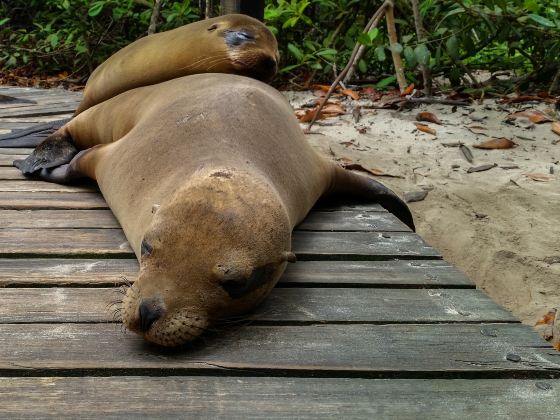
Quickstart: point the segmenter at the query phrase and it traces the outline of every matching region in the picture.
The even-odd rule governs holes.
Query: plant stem
[[[394,8],[392,5],[386,8],[386,20],[388,32],[391,48],[391,52],[395,69],[397,79],[401,93],[407,88],[407,84],[405,76],[401,58],[400,53],[394,50],[394,45],[398,43],[398,39],[395,25],[394,12]]]
[[[420,44],[424,43],[426,39],[421,16],[419,10],[419,0],[411,0],[414,18],[416,31],[418,42]],[[422,72],[424,85],[424,92],[425,96],[430,97],[432,96],[432,84],[431,71],[429,65],[419,64]]]
[[[160,15],[160,12],[162,4],[162,0],[155,0],[154,3],[153,10],[151,15],[150,22],[148,29],[148,35],[152,34],[156,32],[157,23]]]

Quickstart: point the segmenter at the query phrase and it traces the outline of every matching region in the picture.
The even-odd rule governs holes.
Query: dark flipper
[[[21,170],[23,174],[29,175],[44,169],[53,168],[70,162],[74,156],[78,153],[78,150],[70,138],[62,136],[57,134],[45,140],[39,145],[34,150],[26,159],[14,161],[14,166]]]
[[[15,147],[15,148],[22,147],[34,147],[38,145],[57,130],[71,120],[70,118],[43,123],[36,124],[29,128],[20,130],[14,130],[13,132],[0,136],[0,148]]]
[[[72,158],[70,162],[56,167],[46,169],[42,169],[29,176],[35,178],[50,182],[61,184],[72,184],[78,181],[82,181],[86,176],[79,171],[78,166],[78,160],[86,153],[92,149],[87,149],[81,151]]]
[[[415,232],[415,227],[412,215],[406,203],[401,199],[391,190],[379,182],[371,178],[354,173],[336,166],[334,182],[332,187],[329,193],[336,194],[342,194],[357,199],[377,202],[387,210],[392,213],[411,229]]]

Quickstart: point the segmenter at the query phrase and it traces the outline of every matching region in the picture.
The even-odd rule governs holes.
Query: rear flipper
[[[412,215],[406,203],[402,200],[391,190],[379,182],[371,178],[354,173],[337,166],[335,169],[335,173],[333,185],[331,189],[328,193],[337,194],[341,194],[358,199],[375,201],[392,213],[411,229],[415,232],[415,227]]]
[[[0,148],[6,148],[11,147],[15,148],[26,147],[34,147],[38,145],[72,119],[70,118],[60,120],[36,124],[29,128],[20,130],[16,130],[10,133],[0,136]]]
[[[82,179],[86,176],[80,172],[78,162],[81,157],[91,149],[87,149],[81,151],[73,157],[70,163],[64,164],[54,168],[42,169],[34,173],[34,176],[46,181],[61,184],[71,184]]]
[[[67,134],[65,129],[61,129],[39,144],[29,156],[23,160],[17,160],[13,162],[16,167],[21,170],[24,175],[29,175],[41,170],[46,169],[53,168],[70,162],[74,156],[78,153],[78,150],[72,141],[71,137]]]

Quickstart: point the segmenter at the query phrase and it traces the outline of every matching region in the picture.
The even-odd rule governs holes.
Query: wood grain
[[[87,377],[0,378],[0,413],[3,417],[18,418],[22,417],[85,418],[98,417],[102,411],[104,418],[201,418],[262,419],[265,412],[267,419],[398,419],[402,420],[431,419],[513,419],[517,418],[538,419],[555,419],[558,413],[555,402],[560,398],[560,380],[464,380],[308,378],[177,376],[163,377],[139,376]]]
[[[414,234],[409,233],[393,232],[389,235],[382,233],[316,232],[297,232],[293,232],[293,249],[297,256],[303,260],[317,259],[346,260],[358,259],[367,260],[376,260],[398,258],[438,258],[439,254]],[[19,255],[108,255],[132,256],[132,252],[121,229],[0,229],[0,256]]]
[[[12,180],[10,181],[0,181],[0,193],[5,192],[25,192],[29,193],[40,192],[69,192],[73,193],[88,192],[97,192],[99,190],[96,184],[85,184],[78,186],[63,185],[34,180]]]
[[[0,192],[0,209],[14,209],[18,210],[33,209],[107,209],[108,205],[99,193],[79,193],[57,192],[35,192],[31,194],[23,192]]]
[[[548,378],[560,376],[560,356],[531,329],[519,324],[429,324],[367,325],[362,324],[287,326],[240,326],[227,328],[183,349],[166,350],[146,344],[142,337],[132,334],[123,335],[116,324],[0,324],[0,369],[4,372],[32,374],[35,370],[45,371],[54,376],[60,371],[84,370],[95,369],[99,375],[114,370],[120,374],[137,370],[144,372],[151,370],[156,374],[214,371],[255,373],[260,372],[307,375],[314,373],[369,376],[430,372],[431,377],[476,373],[488,376],[520,373],[539,374]],[[507,360],[516,355],[519,361]]]
[[[350,288],[275,288],[265,302],[245,318],[258,322],[277,323],[315,323],[319,322],[354,323],[419,323],[452,322],[516,322],[512,315],[500,307],[480,291],[472,289],[465,290],[459,289],[368,289],[358,290]],[[112,311],[120,306],[110,304],[123,298],[118,288],[5,288],[0,296],[0,323],[37,323],[48,322],[52,323],[107,322],[118,320],[113,317]]]
[[[385,261],[299,261],[295,264],[289,264],[277,287],[405,287],[474,288],[474,284],[462,273],[447,262],[439,260],[426,261],[404,260]],[[19,285],[39,286],[44,285],[121,285],[134,280],[138,270],[137,259],[83,259],[37,258],[33,259],[21,258],[2,258],[0,262],[0,287]]]
[[[305,220],[296,227],[297,230],[314,231],[360,231],[371,232],[375,231],[398,232],[410,232],[409,228],[392,214],[385,212],[357,211],[314,211],[307,216]]]

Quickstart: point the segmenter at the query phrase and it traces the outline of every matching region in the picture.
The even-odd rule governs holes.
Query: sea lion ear
[[[297,260],[296,255],[292,252],[290,252],[286,251],[282,253],[281,262],[286,262],[295,263]]]

